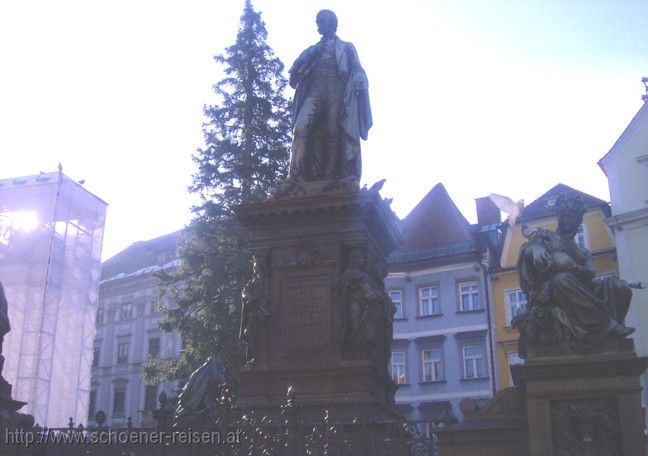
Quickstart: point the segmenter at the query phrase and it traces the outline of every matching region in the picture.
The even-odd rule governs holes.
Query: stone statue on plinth
[[[217,411],[220,405],[219,400],[220,397],[219,388],[226,382],[223,371],[223,367],[220,361],[213,357],[209,357],[205,363],[192,373],[187,382],[182,389],[178,397],[178,405],[175,413],[174,422],[174,426],[185,426],[204,422],[200,419],[206,418],[208,414]]]
[[[237,407],[274,420],[283,418],[277,409],[289,384],[299,391],[299,421],[304,424],[320,423],[324,411],[335,421],[344,422],[361,415],[381,422],[399,418],[393,407],[395,386],[387,371],[392,335],[393,304],[385,292],[383,280],[387,269],[387,258],[402,239],[395,216],[379,192],[384,179],[369,188],[360,189],[361,166],[360,139],[366,139],[371,123],[367,78],[353,45],[336,37],[337,19],[332,11],[324,10],[317,13],[316,24],[323,39],[300,54],[290,70],[290,85],[296,89],[293,107],[294,140],[292,144],[289,178],[269,190],[268,200],[243,204],[236,209],[237,218],[248,234],[248,248],[255,258],[255,274],[242,291],[241,337],[247,345],[247,363],[241,370]],[[385,426],[370,431],[375,438],[387,436]],[[367,434],[349,436],[352,441],[365,443]]]
[[[521,248],[517,265],[522,290],[527,294],[528,308],[513,320],[513,326],[520,330],[520,352],[522,357],[529,342],[551,343],[572,341],[577,349],[588,350],[609,337],[623,339],[635,330],[623,324],[630,304],[632,292],[628,283],[615,277],[595,278],[591,252],[575,243],[575,236],[587,209],[578,198],[564,197],[557,200],[558,229],[554,231],[537,228],[528,235],[528,240]]]
[[[316,21],[318,32],[323,36],[319,42],[303,51],[289,70],[291,87],[296,88],[293,104],[293,136],[289,182],[302,181],[333,180],[344,186],[357,186],[361,173],[360,138],[366,140],[372,121],[368,92],[368,83],[366,75],[360,64],[354,45],[341,40],[336,36],[337,18],[332,11],[322,10],[317,14]]]
[[[342,329],[341,333],[342,341],[342,355],[344,359],[369,360],[377,373],[382,377],[389,377],[387,367],[391,351],[391,345],[393,333],[393,318],[395,307],[392,301],[386,293],[382,279],[377,272],[372,270],[371,266],[363,247],[353,246],[349,249],[346,267],[341,276],[338,288],[338,299],[343,305]]]
[[[246,343],[246,359],[249,364],[253,364],[259,357],[260,338],[263,331],[264,327],[268,320],[270,315],[268,308],[269,295],[268,284],[268,256],[256,254],[253,261],[254,275],[247,283],[242,291],[242,302],[241,323],[239,337]]]

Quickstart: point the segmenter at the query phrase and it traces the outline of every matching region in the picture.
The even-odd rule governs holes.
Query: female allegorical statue
[[[557,203],[558,229],[554,231],[543,229],[535,229],[521,248],[517,266],[522,288],[528,297],[529,309],[514,319],[513,324],[520,330],[522,346],[528,341],[543,342],[577,341],[582,348],[589,348],[609,336],[624,338],[635,330],[623,324],[633,294],[628,283],[615,277],[595,278],[591,252],[577,245],[574,239],[586,209],[583,203],[577,198],[559,198]]]

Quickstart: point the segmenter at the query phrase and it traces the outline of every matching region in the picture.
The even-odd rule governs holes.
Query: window
[[[480,345],[471,345],[462,347],[464,368],[464,379],[481,378],[486,377],[484,358],[484,347]]]
[[[419,312],[419,316],[440,315],[441,311],[438,293],[438,287],[422,287],[418,289]]]
[[[95,321],[96,325],[100,325],[104,323],[105,316],[105,312],[104,309],[100,308],[98,308],[96,312],[96,319]]]
[[[93,354],[92,367],[98,367],[99,365],[100,351],[100,347],[94,347],[93,350]]]
[[[460,311],[467,311],[482,310],[482,305],[480,295],[480,288],[478,282],[466,282],[462,283],[459,283],[460,305]]]
[[[88,415],[89,421],[94,419],[96,404],[96,390],[92,390],[90,391],[89,400]]]
[[[520,289],[512,290],[506,292],[506,303],[507,321],[507,325],[510,326],[513,319],[526,308],[527,302],[527,298],[525,293]]]
[[[513,352],[509,352],[507,356],[508,356],[508,360],[509,366],[524,364],[524,360],[519,357],[519,353],[517,351]],[[510,384],[513,385],[513,380],[512,375],[510,369],[509,370],[509,376]]]
[[[117,357],[117,363],[119,364],[128,362],[129,343],[127,342],[123,342],[118,344]]]
[[[163,302],[160,298],[156,297],[150,299],[150,314],[158,314],[163,312],[164,308],[165,307]]]
[[[589,247],[588,242],[585,224],[583,222],[579,227],[574,239],[577,245],[584,249],[586,249]]]
[[[120,317],[122,320],[127,319],[129,319],[133,317],[133,307],[132,303],[125,303],[121,305],[120,312]]]
[[[404,318],[403,306],[402,295],[402,290],[390,290],[389,295],[391,299],[395,306],[395,310],[394,317],[396,319],[400,319]]]
[[[160,353],[160,340],[159,336],[154,338],[150,338],[149,340],[148,347],[148,354],[151,356],[155,357],[159,357]]]
[[[435,349],[425,349],[421,351],[422,362],[423,382],[429,382],[444,380],[443,361],[443,352],[441,348]]]
[[[509,364],[510,366],[515,365],[524,364],[524,360],[523,360],[519,357],[519,353],[517,351],[515,352],[509,352],[508,355]]]
[[[152,411],[156,409],[157,391],[157,386],[153,385],[148,385],[145,387],[144,402],[144,412]]]
[[[123,415],[125,410],[125,401],[126,391],[125,387],[115,387],[113,401],[113,412],[112,410],[113,415]]]
[[[393,381],[397,384],[403,384],[407,383],[406,371],[405,356],[405,352],[392,352],[391,360],[390,365],[391,374]]]

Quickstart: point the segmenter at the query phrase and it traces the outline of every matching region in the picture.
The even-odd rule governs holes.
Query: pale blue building
[[[491,225],[472,226],[459,211],[442,184],[437,184],[419,203],[402,222],[404,240],[402,244],[389,258],[389,274],[386,280],[386,288],[397,308],[394,323],[394,336],[390,369],[392,377],[398,385],[396,396],[397,408],[406,417],[412,419],[431,419],[451,416],[462,419],[459,404],[463,398],[490,398],[494,393],[493,346],[491,332],[491,300],[489,295],[487,261],[484,257],[483,234],[499,223],[499,211],[488,208],[486,216]]]

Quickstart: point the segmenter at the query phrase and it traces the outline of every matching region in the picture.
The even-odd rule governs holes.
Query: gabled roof
[[[548,217],[555,215],[556,211],[555,203],[558,197],[563,196],[576,196],[580,198],[588,209],[596,207],[601,207],[609,216],[609,204],[605,201],[593,196],[572,188],[564,184],[559,183],[544,194],[525,207],[518,221],[523,222],[536,219]]]
[[[149,272],[171,262],[176,256],[176,249],[184,230],[180,230],[175,232],[146,241],[138,241],[109,259],[102,264],[101,283],[111,279],[126,277],[142,273]]]
[[[414,208],[403,221],[403,241],[398,250],[416,250],[443,247],[472,241],[471,226],[451,199],[442,183],[438,183],[430,191]]]
[[[629,140],[635,136],[636,132],[646,128],[648,121],[648,102],[645,102],[630,122],[626,128],[611,148],[598,162],[603,172],[607,174],[606,165],[611,156],[615,155],[618,151],[623,149],[623,145]]]

